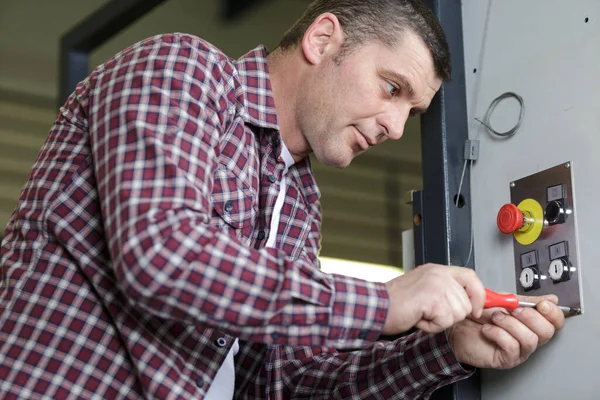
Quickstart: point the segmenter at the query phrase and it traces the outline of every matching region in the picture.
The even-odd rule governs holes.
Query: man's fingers
[[[469,319],[483,325],[483,324],[487,324],[492,323],[492,315],[496,313],[497,312],[502,312],[507,314],[509,313],[506,309],[502,308],[495,307],[495,308],[484,309],[480,317],[478,318],[472,316],[467,319]]]
[[[559,300],[557,296],[553,294],[547,294],[549,295],[535,296],[524,296],[520,295],[518,296],[520,300],[529,302],[536,303],[536,304],[544,300],[547,300],[554,304],[558,304]]]
[[[504,329],[492,323],[483,325],[481,332],[484,337],[495,345],[497,349],[492,357],[491,366],[495,368],[510,368],[520,363],[520,342]]]
[[[565,321],[565,317],[564,312],[553,303],[543,301],[537,304],[536,309],[554,326],[555,330],[561,330],[564,326]]]
[[[561,330],[564,325],[564,315],[562,311],[552,303],[547,301],[543,301],[538,304],[537,309],[525,308],[519,308],[512,312],[512,315],[520,321],[536,334],[538,338],[539,346],[546,344],[553,336],[557,330]]]
[[[494,357],[497,358],[495,362],[503,368],[510,368],[519,364],[533,353],[537,347],[538,339],[535,333],[517,319],[500,311],[494,313],[492,319],[492,324],[486,324],[482,329],[482,334],[489,340],[496,344],[500,352]]]
[[[538,335],[527,325],[515,317],[501,312],[496,312],[492,317],[493,323],[507,331],[512,337],[516,339],[519,344],[519,356],[526,360],[536,349],[538,345],[539,339]],[[518,314],[522,314],[522,312],[533,311],[531,310],[522,310]]]
[[[447,323],[448,322],[442,321],[433,321],[421,320],[415,325],[418,329],[428,333],[437,333],[441,332],[447,328],[443,327],[446,326],[448,327],[452,325]]]
[[[557,295],[544,295],[542,296],[519,296],[520,300],[531,302],[537,304],[536,309],[543,317],[553,325],[555,330],[559,330],[564,327],[565,319],[564,312],[554,305],[560,304]]]
[[[472,306],[472,315],[476,318],[481,317],[486,295],[484,285],[476,274],[472,269],[461,267],[452,267],[452,274],[455,279],[465,290]]]
[[[451,327],[457,323],[465,319],[464,316],[461,317],[454,313],[449,309],[447,313],[441,313],[431,320],[427,319],[423,319],[419,321],[416,325],[417,328],[425,332],[430,333],[438,333],[442,331]]]
[[[412,327],[416,326],[428,332],[440,331],[451,326],[455,323],[463,320],[470,315],[477,318],[481,316],[485,297],[485,288],[473,270],[462,267],[445,266],[433,264],[426,264],[390,281],[385,284],[390,298],[390,306],[383,331],[386,335],[403,332]]]
[[[469,313],[470,305],[462,288],[456,288],[456,290],[451,290],[445,294],[445,297],[441,299],[431,312],[426,314],[422,320],[417,323],[416,327],[428,333],[438,333],[450,327],[456,323],[463,320]]]

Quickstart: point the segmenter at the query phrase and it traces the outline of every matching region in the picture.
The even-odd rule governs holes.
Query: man
[[[475,367],[508,368],[519,364],[563,326],[564,320],[553,295],[541,300],[537,310],[483,311],[484,288],[474,272],[466,268],[426,265],[384,284],[324,274],[317,268],[321,218],[317,191],[307,155],[312,152],[325,164],[345,168],[356,155],[388,139],[400,139],[407,116],[424,112],[450,71],[448,49],[442,32],[433,15],[419,2],[391,0],[317,0],[270,55],[262,46],[233,61],[211,45],[193,36],[178,34],[153,37],[126,49],[96,69],[76,90],[62,109],[38,158],[6,231],[1,258],[4,283],[0,292],[0,397],[95,398],[390,398],[427,398],[437,388],[471,375]],[[382,334],[398,336],[395,340],[379,340]],[[416,332],[398,337],[416,326]]]

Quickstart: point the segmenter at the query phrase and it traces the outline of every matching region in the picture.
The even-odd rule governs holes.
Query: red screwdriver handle
[[[486,288],[486,297],[484,305],[484,308],[488,308],[501,307],[512,311],[519,307],[519,301],[516,295],[512,294],[500,294],[491,290]]]

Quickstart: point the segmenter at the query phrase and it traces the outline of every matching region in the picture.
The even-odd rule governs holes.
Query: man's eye
[[[387,81],[388,92],[391,96],[395,96],[400,90],[398,87],[388,82]]]

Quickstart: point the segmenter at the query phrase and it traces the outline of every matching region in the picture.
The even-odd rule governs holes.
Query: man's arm
[[[213,177],[219,166],[219,141],[223,126],[223,114],[218,110],[227,104],[230,88],[225,86],[232,78],[223,78],[222,61],[197,39],[182,35],[169,35],[147,40],[123,52],[93,74],[88,82],[90,91],[89,118],[93,158],[103,217],[104,229],[114,271],[121,289],[135,305],[155,316],[219,330],[255,342],[300,345],[360,346],[379,337],[386,317],[388,301],[385,285],[326,275],[318,270],[308,257],[290,261],[284,252],[274,249],[253,250],[221,229],[211,225]]]
[[[296,348],[285,346],[266,346],[259,344],[249,344],[242,347],[237,359],[236,398],[251,399],[264,397],[264,393],[272,393],[284,398],[347,399],[375,398],[396,399],[428,398],[438,388],[470,376],[476,367],[507,369],[514,367],[526,361],[536,349],[547,343],[564,325],[564,315],[556,305],[558,300],[555,296],[549,295],[540,297],[525,297],[524,300],[539,302],[537,309],[524,308],[512,313],[497,309],[486,310],[479,320],[465,319],[451,328],[445,333],[429,334],[419,331],[392,341],[380,341],[362,350],[347,352],[339,352],[324,347]],[[505,315],[503,319],[496,318],[501,314]]]
[[[382,341],[362,350],[341,352],[326,348],[313,347],[295,348],[287,346],[267,346],[256,344],[243,346],[236,360],[237,369],[236,384],[236,399],[252,399],[264,397],[264,393],[270,393],[274,396],[288,399],[303,398],[326,399],[364,399],[368,398],[405,399],[428,398],[437,388],[468,377],[473,373],[474,369],[465,369],[455,358],[448,343],[445,333],[427,334],[421,331],[414,333],[391,342]]]

